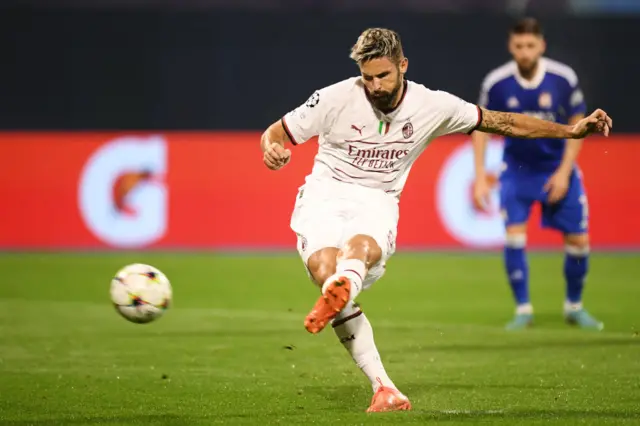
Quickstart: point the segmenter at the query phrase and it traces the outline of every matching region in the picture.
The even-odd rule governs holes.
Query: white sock
[[[332,324],[335,333],[340,341],[350,354],[357,365],[369,379],[374,392],[381,386],[397,389],[386,373],[376,346],[374,340],[372,326],[364,314],[354,302],[349,302],[345,308],[333,319]]]
[[[533,314],[533,306],[529,303],[525,303],[527,304],[522,304],[517,306],[516,311],[517,314]]]
[[[362,283],[366,273],[366,265],[360,259],[345,259],[338,262],[336,266],[336,273],[328,278],[325,282],[322,289],[323,295],[328,285],[339,277],[343,276],[350,279],[352,285],[350,291],[350,300],[353,301],[362,290]]]
[[[582,302],[573,303],[567,300],[564,304],[564,312],[567,313],[580,311],[583,307]]]

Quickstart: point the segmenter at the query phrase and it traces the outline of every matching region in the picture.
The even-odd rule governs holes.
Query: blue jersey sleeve
[[[482,85],[478,102],[478,106],[491,110],[499,111],[503,109],[502,108],[499,95],[497,92],[497,86],[494,84],[488,83],[485,81]]]
[[[567,89],[566,93],[564,97],[563,107],[567,114],[567,118],[571,118],[577,114],[586,114],[586,105],[583,93],[578,81],[577,82],[577,78],[575,81],[568,81]]]

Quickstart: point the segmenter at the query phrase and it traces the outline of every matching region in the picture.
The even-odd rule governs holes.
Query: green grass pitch
[[[502,329],[514,310],[499,255],[398,254],[390,261],[386,276],[358,298],[374,327],[377,344],[390,376],[413,401],[413,412],[365,414],[372,394],[368,383],[329,328],[318,335],[310,335],[303,329],[303,318],[317,297],[317,290],[308,282],[301,262],[294,255],[140,254],[0,254],[0,425],[60,425],[103,424],[113,425],[280,424],[286,425],[433,424],[640,424],[640,255],[594,254],[585,296],[586,307],[606,324],[604,332],[585,332],[565,325],[561,315],[564,292],[561,253],[531,255],[531,294],[537,315],[534,329],[512,334]],[[173,282],[174,304],[159,321],[141,326],[124,321],[109,303],[109,279],[123,264],[146,262],[163,270]]]

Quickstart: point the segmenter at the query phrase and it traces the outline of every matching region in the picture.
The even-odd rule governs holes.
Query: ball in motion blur
[[[140,324],[154,321],[161,317],[169,307],[172,300],[172,288],[169,280],[160,270],[152,266],[144,264],[132,264],[124,267],[118,271],[111,281],[110,293],[112,302],[120,315],[129,321]]]

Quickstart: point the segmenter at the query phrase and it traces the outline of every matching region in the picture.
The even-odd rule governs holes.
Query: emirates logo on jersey
[[[410,138],[413,134],[413,127],[411,123],[409,122],[408,122],[403,126],[402,131],[403,137],[406,139]]]
[[[357,167],[367,167],[371,169],[391,169],[396,167],[396,161],[408,155],[409,151],[408,149],[382,149],[378,148],[362,149],[350,144],[348,146],[348,155],[354,159],[350,163]]]

